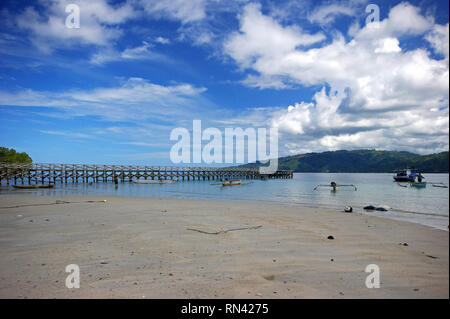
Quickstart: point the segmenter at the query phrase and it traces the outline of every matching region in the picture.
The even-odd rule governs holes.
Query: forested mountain
[[[357,150],[351,151],[342,150],[338,151],[330,151],[319,153],[309,153],[279,158],[278,169],[290,169],[296,172],[371,172],[376,173],[387,172],[391,172],[396,169],[400,169],[408,167],[417,169],[425,173],[449,173],[449,151],[428,155],[420,155],[408,152],[388,151],[364,150]],[[245,167],[258,167],[260,163],[242,165]]]

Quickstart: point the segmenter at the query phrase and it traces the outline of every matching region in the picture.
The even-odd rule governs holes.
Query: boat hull
[[[414,182],[414,178],[406,176],[395,176],[393,177],[395,182]]]
[[[426,183],[422,183],[414,182],[410,184],[412,185],[410,186],[420,188],[424,188],[426,187]]]
[[[175,182],[172,180],[134,180],[134,183],[139,184],[171,184]]]
[[[11,185],[15,188],[22,189],[40,189],[53,188],[54,185],[50,184],[51,185]]]
[[[222,184],[222,186],[232,186],[241,185],[241,180],[233,180],[231,181],[224,181]]]

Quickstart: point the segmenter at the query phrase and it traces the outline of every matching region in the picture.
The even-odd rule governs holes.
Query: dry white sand
[[[247,204],[234,202],[218,202],[118,197],[38,197],[16,195],[0,197],[0,294],[0,298],[440,298],[449,298],[449,233],[416,224],[327,210],[283,206]],[[68,290],[65,285],[66,274],[65,267],[69,264],[78,264],[81,272],[81,288]],[[365,267],[369,264],[377,264],[381,272],[381,288],[368,290],[365,285],[366,276]],[[256,229],[244,229],[214,234],[209,234],[187,229],[209,232],[256,226],[263,226]],[[72,203],[49,205],[57,200],[64,200]],[[107,199],[107,202],[85,202]],[[31,205],[26,207],[4,208],[4,207]],[[334,236],[334,240],[326,239],[330,235]]]

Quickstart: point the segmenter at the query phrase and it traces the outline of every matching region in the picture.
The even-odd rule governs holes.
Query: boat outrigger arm
[[[337,184],[334,182],[329,183],[331,184],[321,184],[317,185],[314,189],[315,190],[320,187],[331,187],[333,191],[336,191],[338,187],[353,187],[355,191],[357,191],[357,187],[355,185],[351,184]]]
[[[420,182],[422,183],[416,182],[404,182],[407,184],[402,184],[399,182],[397,182],[398,185],[402,187],[407,188],[408,186],[425,187],[427,186],[425,185],[431,184],[433,187],[448,188],[448,186],[441,182]]]

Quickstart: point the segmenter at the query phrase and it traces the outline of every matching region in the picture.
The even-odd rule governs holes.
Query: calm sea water
[[[117,190],[112,183],[84,184],[57,184],[53,189],[25,190],[14,189],[4,185],[0,187],[0,194],[27,194],[32,196],[97,195],[111,195],[205,200],[220,201],[237,201],[312,207],[318,207],[342,211],[346,205],[352,206],[355,212],[418,223],[441,229],[448,230],[449,220],[449,194],[448,189],[435,187],[429,184],[426,188],[402,187],[393,182],[392,174],[295,173],[293,180],[243,181],[246,185],[227,187],[212,184],[216,181],[188,181],[162,185],[150,185],[130,183],[120,183]],[[357,186],[357,192],[349,187],[341,188],[336,192],[332,192],[327,188],[313,189],[317,184],[329,184],[332,180],[340,184],[353,184]],[[449,174],[425,174],[426,181],[443,183],[449,186]],[[385,205],[393,208],[387,212],[368,212],[362,209],[368,205],[378,206]]]

